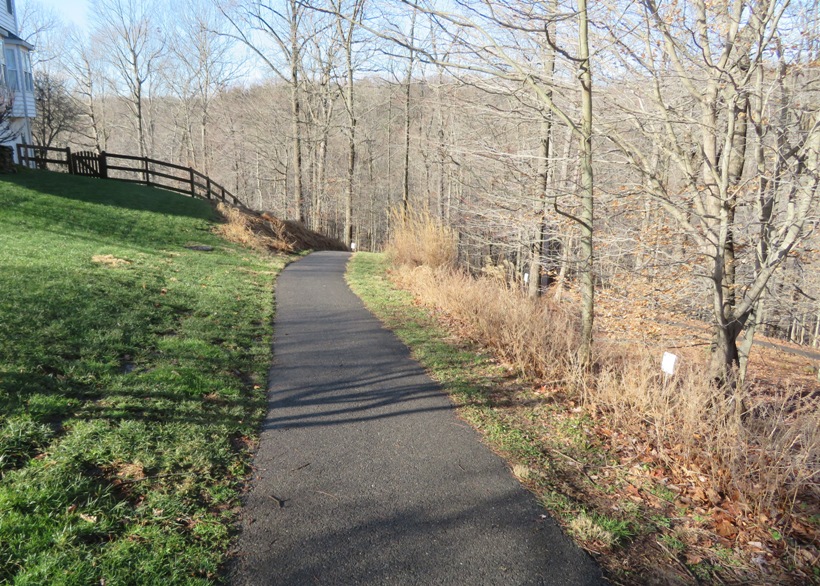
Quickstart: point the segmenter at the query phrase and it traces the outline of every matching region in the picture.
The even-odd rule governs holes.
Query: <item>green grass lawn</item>
[[[286,259],[265,256],[225,243],[212,234],[213,210],[207,203],[144,187],[53,173],[30,171],[0,178],[0,584],[194,584],[216,582],[230,541],[242,481],[248,471],[249,451],[264,411],[266,371],[269,364],[273,306],[272,283]],[[209,245],[213,252],[189,250],[188,245]]]

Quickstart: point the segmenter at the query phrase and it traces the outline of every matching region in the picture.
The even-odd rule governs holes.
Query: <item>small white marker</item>
[[[668,352],[664,352],[661,365],[661,368],[664,373],[670,375],[674,375],[678,358],[677,356],[673,354]]]
[[[355,252],[356,248],[356,244],[355,242],[351,242],[350,249]]]
[[[523,278],[524,284],[528,284],[529,280],[529,273],[524,273]]]

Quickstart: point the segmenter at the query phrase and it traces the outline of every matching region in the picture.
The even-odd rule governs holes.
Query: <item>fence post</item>
[[[208,200],[212,199],[212,190],[211,181],[210,177],[206,177],[207,195]]]
[[[145,158],[143,158],[144,168],[145,184],[148,186],[152,185],[151,184],[150,177],[150,173],[148,159],[146,156]]]
[[[99,173],[101,178],[108,178],[108,174],[107,155],[105,151],[103,151],[98,155],[99,163]]]
[[[74,175],[76,174],[76,162],[72,154],[70,147],[66,147],[65,150],[66,155],[66,159],[68,166],[68,170],[69,174]]]
[[[189,173],[190,191],[191,197],[194,198],[196,197],[195,184],[195,180],[194,169],[191,167],[189,167]]]

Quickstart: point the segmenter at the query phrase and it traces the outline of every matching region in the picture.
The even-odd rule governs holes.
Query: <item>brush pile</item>
[[[229,206],[221,203],[217,205],[217,210],[224,221],[216,228],[219,235],[233,242],[259,250],[266,250],[274,252],[293,253],[308,250],[330,250],[345,251],[349,249],[340,241],[311,230],[298,222],[281,220],[268,213],[258,213],[250,210]]]

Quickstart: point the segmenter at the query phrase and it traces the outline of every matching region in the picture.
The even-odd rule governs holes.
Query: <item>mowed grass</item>
[[[206,202],[113,181],[78,178],[55,173],[30,171],[0,178],[0,584],[203,584],[218,581],[238,508],[238,492],[249,468],[249,454],[265,405],[266,370],[269,364],[273,306],[272,283],[286,259],[262,255],[226,243],[210,233],[215,213]],[[193,244],[215,247],[210,252],[187,249]]]

